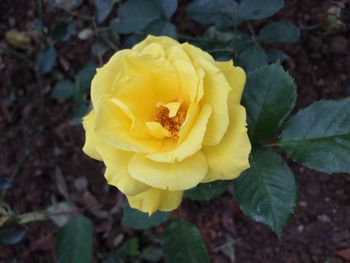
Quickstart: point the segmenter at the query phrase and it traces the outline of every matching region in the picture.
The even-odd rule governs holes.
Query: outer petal
[[[153,43],[157,43],[161,45],[165,51],[175,45],[179,45],[179,42],[178,42],[171,38],[164,36],[158,36],[148,35],[145,40],[142,41],[138,44],[133,47],[132,50],[141,51],[147,47],[149,45]]]
[[[211,55],[209,53],[205,52],[199,48],[192,45],[188,43],[183,43],[181,46],[186,52],[188,54],[192,61],[196,61],[194,60],[199,57],[203,57],[205,59],[209,62],[213,63],[214,65],[215,61]]]
[[[105,177],[108,183],[116,187],[125,194],[130,196],[138,194],[145,191],[149,189],[149,186],[132,178],[128,172],[127,167],[129,161],[133,154],[131,153],[119,150],[107,144],[103,145],[100,144],[97,148],[98,152],[102,158],[105,165],[106,166]]]
[[[216,65],[209,62],[205,58],[200,57],[195,60],[194,64],[197,68],[201,68],[205,71],[204,80],[204,96],[201,101],[203,104],[207,104],[212,105],[213,113],[208,123],[208,127],[204,138],[203,145],[215,145],[219,143],[224,135],[226,131],[229,124],[228,107],[227,105],[228,101],[228,95],[231,89],[230,85],[222,72]]]
[[[229,83],[232,89],[230,93],[229,94],[229,105],[238,104],[240,103],[246,81],[246,75],[243,69],[239,67],[234,67],[232,61],[226,61],[224,62],[216,62],[217,66],[221,69]]]
[[[135,196],[127,196],[129,203],[132,208],[138,209],[150,215],[158,210],[166,212],[167,211],[171,211],[177,209],[180,205],[182,199],[183,191],[170,191],[153,188],[148,190]]]
[[[194,154],[201,149],[204,135],[207,128],[207,124],[212,112],[211,106],[206,103],[203,108],[197,119],[196,123],[194,124],[187,137],[184,141],[173,150],[161,152],[163,151],[161,150],[157,152],[148,154],[146,157],[152,160],[162,162],[173,163],[176,161],[181,161],[190,156]]]
[[[127,49],[118,52],[114,54],[106,64],[102,67],[97,69],[97,72],[94,77],[91,84],[91,97],[92,103],[95,108],[101,96],[111,95],[112,91],[113,83],[118,74],[122,71],[122,67],[123,63],[122,62],[126,54],[130,54],[133,52]]]
[[[97,134],[96,134],[94,130],[95,128],[95,124],[96,114],[94,110],[93,109],[90,113],[83,118],[83,126],[85,130],[85,143],[83,147],[83,149],[84,153],[94,159],[99,160],[101,161],[102,159],[100,155],[96,149],[96,147],[101,141]]]
[[[145,155],[136,153],[130,160],[128,167],[129,172],[133,178],[153,187],[168,190],[184,190],[192,188],[202,181],[207,173],[208,167],[205,155],[200,151],[195,154],[180,162],[170,163],[162,163],[153,161],[145,157]]]
[[[241,172],[250,167],[248,159],[251,149],[251,145],[247,134],[246,123],[246,112],[243,106],[239,105],[234,105],[230,111],[230,125],[223,139],[219,145],[203,147],[203,150],[208,160],[209,170],[207,175],[202,182],[209,182],[217,180],[228,180],[233,179],[239,176]]]

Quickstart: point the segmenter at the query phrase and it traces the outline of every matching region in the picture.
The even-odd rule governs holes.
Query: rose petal
[[[231,106],[229,105],[239,104],[241,100],[242,95],[246,80],[246,75],[242,68],[238,67],[234,67],[232,61],[226,61],[224,62],[216,62],[217,66],[221,69],[229,83],[232,89],[230,93],[229,94],[229,101],[228,105]]]
[[[148,129],[149,134],[155,138],[160,139],[161,139],[172,136],[170,135],[172,134],[159,123],[157,122],[147,122],[145,123]]]
[[[82,121],[84,129],[85,129],[85,143],[83,147],[83,150],[85,154],[94,159],[99,160],[101,161],[102,159],[100,155],[96,149],[96,147],[101,141],[97,134],[96,134],[94,130],[95,126],[95,121],[96,115],[95,111],[92,110],[89,114],[84,117]]]
[[[137,180],[156,188],[167,190],[184,190],[192,188],[198,184],[206,175],[208,168],[205,155],[200,151],[195,154],[180,162],[170,163],[166,163],[156,162],[149,159],[143,154],[136,153],[130,160],[128,166],[128,170],[132,177]]]
[[[137,44],[132,48],[132,50],[141,51],[151,44],[153,43],[157,43],[161,46],[162,46],[165,51],[175,45],[179,45],[179,43],[173,39],[169,37],[163,36],[156,36],[148,35],[144,40]]]
[[[119,150],[107,144],[103,145],[97,145],[97,150],[100,155],[101,156],[106,167],[105,176],[108,183],[116,187],[125,194],[130,196],[138,194],[147,190],[151,187],[143,183],[136,180],[130,176],[127,169],[128,163],[133,154],[131,153]]]
[[[194,65],[198,68],[202,68],[205,72],[204,79],[204,95],[202,99],[201,103],[211,105],[213,110],[213,114],[209,120],[207,130],[204,138],[203,145],[215,145],[219,143],[224,135],[226,131],[229,124],[228,108],[227,103],[228,99],[228,95],[231,89],[229,84],[221,70],[215,65],[209,62],[205,58],[199,57],[194,61]]]
[[[237,105],[231,106],[230,115],[230,125],[224,137],[219,145],[203,147],[203,151],[207,157],[209,169],[206,178],[201,182],[209,182],[217,180],[226,180],[233,179],[239,176],[241,172],[250,167],[248,159],[251,147],[247,133],[246,124],[246,112],[243,106]]]
[[[182,199],[183,191],[170,191],[152,188],[148,190],[135,196],[127,196],[128,201],[131,207],[142,211],[150,215],[154,213],[154,212],[158,210],[166,212],[167,211],[171,211],[177,209],[180,205]]]
[[[126,54],[131,54],[131,51],[126,49],[118,52],[114,54],[106,64],[102,67],[97,69],[97,72],[94,77],[91,84],[91,97],[92,103],[94,107],[97,105],[99,100],[102,96],[111,95],[114,81],[118,74],[118,73],[122,71],[122,67],[123,63],[122,62]]]

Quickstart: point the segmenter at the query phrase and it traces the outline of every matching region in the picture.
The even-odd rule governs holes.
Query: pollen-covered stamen
[[[181,103],[180,102],[176,108],[176,112],[174,109],[174,102],[171,106],[170,103],[168,104],[162,104],[158,105],[154,120],[159,123],[166,129],[171,133],[171,136],[177,136],[179,135],[179,131],[186,117],[186,111],[181,107]]]

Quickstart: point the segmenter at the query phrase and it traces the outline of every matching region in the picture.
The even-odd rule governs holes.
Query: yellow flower
[[[238,67],[234,67],[232,61],[217,62],[207,53],[187,43],[181,44],[171,38],[149,36],[131,49],[122,50],[113,55],[107,64],[98,69],[91,86],[91,97],[93,109],[83,120],[83,125],[86,132],[86,140],[83,151],[92,158],[103,161],[106,167],[105,176],[109,184],[115,186],[126,195],[131,207],[151,214],[157,210],[164,211],[174,210],[180,205],[184,190],[192,188],[201,183],[219,180],[229,180],[238,177],[242,171],[249,167],[248,157],[251,147],[247,134],[245,109],[240,102],[246,78],[244,71]]]

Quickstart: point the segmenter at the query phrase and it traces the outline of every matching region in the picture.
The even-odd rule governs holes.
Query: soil
[[[5,199],[14,211],[21,213],[46,209],[54,199],[60,201],[65,199],[57,181],[57,174],[61,171],[68,186],[68,192],[79,203],[82,210],[93,219],[95,230],[94,250],[102,253],[110,250],[127,237],[141,234],[136,231],[125,230],[120,226],[122,195],[114,189],[107,187],[103,175],[103,165],[85,156],[81,150],[84,140],[83,129],[79,126],[73,126],[69,123],[72,107],[71,102],[60,103],[47,97],[41,98],[34,74],[26,64],[7,54],[2,54],[0,58],[0,175],[8,179],[27,150],[28,154]],[[219,199],[208,202],[192,202],[185,200],[178,214],[199,226],[208,248],[212,262],[328,262],[337,263],[350,261],[349,254],[344,249],[350,248],[350,176],[343,174],[328,175],[308,169],[289,161],[296,177],[299,192],[296,209],[280,239],[266,227],[252,221],[243,215],[229,192]],[[311,0],[307,1],[295,0],[286,0],[286,5],[276,18],[290,21],[301,27],[301,40],[296,44],[279,47],[289,56],[284,64],[296,81],[298,88],[297,110],[321,99],[335,99],[350,96],[350,41],[349,24],[337,32],[326,34],[320,27],[328,8],[335,4],[330,1]],[[14,246],[0,246],[0,262],[54,262],[54,249],[55,235],[58,229],[51,221],[45,221],[28,224],[26,228],[28,232],[24,241]],[[36,1],[26,1],[26,7],[21,0],[3,0],[0,4],[0,35],[2,36],[10,26],[25,30],[36,15]],[[59,45],[59,53],[68,65],[64,70],[62,61],[59,66],[69,77],[73,77],[90,58],[90,43],[73,38],[70,42]],[[44,20],[49,26],[62,15],[48,10],[44,15]],[[88,186],[82,192],[75,186],[78,178],[87,178]],[[98,217],[85,208],[92,205],[99,207]],[[44,86],[47,92],[54,81],[45,77]],[[343,14],[343,20],[349,23],[349,11]],[[77,19],[79,28],[84,28],[84,21]],[[162,234],[163,226],[155,229],[157,235]],[[104,211],[108,211],[109,217],[102,216]],[[95,252],[94,262],[100,261]]]

